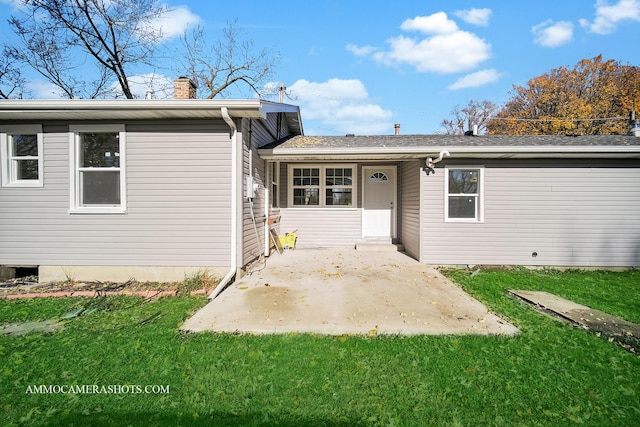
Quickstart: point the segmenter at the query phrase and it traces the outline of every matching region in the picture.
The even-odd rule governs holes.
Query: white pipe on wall
[[[269,243],[270,231],[269,217],[270,213],[269,207],[270,203],[270,192],[269,188],[270,186],[269,179],[271,179],[270,174],[270,168],[266,174],[267,177],[267,181],[264,186],[264,213],[265,217],[264,234],[264,253],[265,257],[268,257],[270,253],[270,247]],[[267,161],[267,169],[271,166]]]
[[[231,130],[232,150],[232,162],[231,173],[232,177],[231,190],[231,247],[230,251],[231,259],[231,265],[229,271],[214,290],[209,294],[209,299],[213,299],[220,294],[236,275],[237,267],[237,235],[238,223],[237,219],[238,209],[238,180],[237,176],[238,168],[238,153],[242,154],[242,150],[239,150],[239,144],[237,132],[237,128],[234,122],[231,118],[226,107],[221,107],[221,113],[222,117]]]

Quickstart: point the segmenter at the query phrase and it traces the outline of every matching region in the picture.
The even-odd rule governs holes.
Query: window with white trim
[[[446,167],[445,190],[445,221],[479,222],[483,222],[483,191],[484,169],[476,167]]]
[[[280,196],[279,192],[280,170],[280,162],[271,162],[270,165],[271,194],[270,200],[272,208],[277,208],[280,206],[279,202]]]
[[[289,207],[313,206],[318,207],[355,207],[355,191],[356,167],[352,164],[345,165],[341,164],[333,165],[289,165]]]
[[[126,208],[125,185],[125,138],[124,125],[105,125],[99,126],[83,125],[71,127],[71,157],[72,161],[71,192],[71,212],[100,213],[124,213]]]
[[[25,125],[23,126],[11,126],[3,127],[0,131],[0,157],[2,160],[2,186],[29,187],[43,187],[43,137],[41,125]]]

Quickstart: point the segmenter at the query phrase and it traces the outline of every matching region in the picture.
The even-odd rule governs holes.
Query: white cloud
[[[428,16],[420,16],[410,19],[405,20],[401,25],[401,30],[408,31],[415,30],[427,34],[449,34],[458,31],[458,27],[456,23],[448,18],[446,12],[438,12]]]
[[[454,73],[471,69],[490,57],[490,45],[471,33],[464,31],[457,32],[445,35],[440,35],[421,40],[414,39],[401,36],[388,40],[390,47],[390,51],[378,52],[373,55],[374,59],[386,65],[407,64],[414,66],[420,72]]]
[[[572,40],[574,27],[572,23],[568,21],[560,21],[555,23],[550,19],[531,28],[534,35],[534,43],[538,44],[545,47],[557,47],[566,44]]]
[[[596,15],[594,21],[590,22],[585,19],[580,19],[580,23],[583,27],[592,32],[598,34],[610,34],[616,30],[618,23],[625,21],[640,21],[640,0],[619,0],[616,4],[610,5],[606,0],[597,0],[595,7],[596,9]]]
[[[458,90],[468,88],[479,87],[488,84],[493,83],[499,80],[502,75],[494,69],[485,69],[467,75],[459,79],[447,88],[450,90]]]
[[[454,15],[462,19],[466,22],[471,24],[485,27],[488,26],[490,17],[492,13],[492,10],[487,8],[473,8],[466,10],[459,10],[454,12]]]
[[[185,6],[181,6],[177,7],[169,8],[167,12],[158,18],[150,22],[150,26],[155,29],[161,30],[163,39],[168,40],[182,35],[187,28],[200,22],[200,18],[194,14]]]
[[[32,95],[33,99],[60,99],[65,97],[61,89],[57,86],[49,82],[44,80],[31,79],[26,82],[26,90]]]
[[[375,47],[367,45],[367,46],[358,47],[357,45],[353,44],[349,44],[346,46],[346,50],[352,52],[354,55],[359,56],[367,56],[371,54],[377,50]]]
[[[26,10],[26,7],[23,1],[24,0],[0,0],[0,3],[6,4],[11,6],[12,13],[13,12]]]
[[[355,54],[362,56],[370,55],[376,62],[389,66],[410,65],[420,72],[453,73],[469,70],[474,68],[491,56],[491,45],[473,33],[460,30],[455,22],[449,19],[444,11],[433,14],[406,20],[402,23],[401,28],[406,31],[415,30],[428,35],[424,37],[414,38],[401,35],[387,39],[388,49],[380,50],[367,46],[360,48],[354,45],[350,45],[346,48]]]
[[[366,89],[359,79],[342,79],[334,78],[323,82],[310,82],[304,79],[300,79],[286,89],[294,102],[300,106],[302,116],[308,121],[318,121],[321,125],[339,133],[378,134],[392,129],[392,113],[370,100]]]

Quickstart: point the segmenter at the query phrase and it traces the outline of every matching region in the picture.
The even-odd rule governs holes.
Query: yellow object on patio
[[[294,230],[294,231],[287,233],[284,235],[279,235],[278,238],[280,247],[284,249],[294,249],[297,237],[297,230]]]

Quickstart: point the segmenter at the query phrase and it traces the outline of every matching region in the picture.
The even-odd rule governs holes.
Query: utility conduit
[[[232,164],[231,173],[232,177],[231,188],[231,246],[230,250],[231,262],[230,270],[228,272],[215,289],[209,294],[209,299],[213,299],[219,295],[231,282],[236,274],[237,268],[237,235],[238,223],[237,218],[238,208],[237,204],[238,196],[238,181],[237,177],[238,167],[237,162],[239,153],[243,152],[238,148],[239,140],[238,142],[237,128],[234,122],[231,118],[226,107],[221,107],[221,114],[223,119],[230,128],[231,132],[230,136],[232,145]]]

